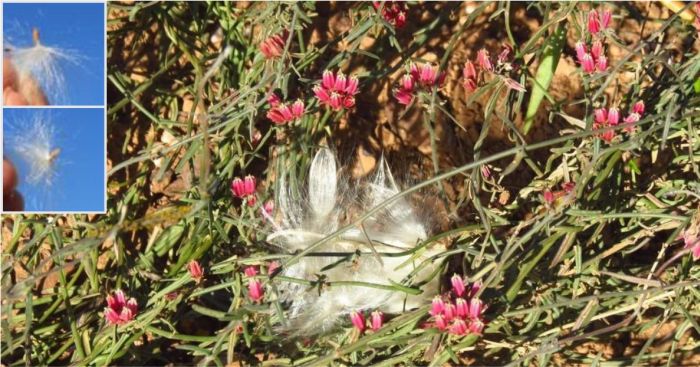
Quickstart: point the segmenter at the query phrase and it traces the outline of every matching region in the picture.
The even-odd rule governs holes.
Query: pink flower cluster
[[[350,315],[351,321],[355,328],[361,333],[365,331],[368,324],[363,313],[364,312],[352,311]],[[369,327],[374,331],[379,330],[383,325],[383,320],[384,316],[382,312],[378,311],[375,311],[370,314]]]
[[[281,57],[283,53],[285,45],[289,37],[289,32],[286,30],[281,33],[274,35],[264,40],[260,45],[260,49],[266,59],[272,59]]]
[[[303,101],[298,99],[290,105],[281,102],[280,97],[273,93],[268,97],[268,101],[271,107],[266,114],[267,118],[277,125],[285,124],[296,120],[302,117],[305,111],[305,106]]]
[[[594,118],[593,129],[595,130],[619,125],[620,120],[620,113],[618,109],[614,107],[609,109],[603,108],[596,109],[594,112]],[[645,108],[643,101],[637,101],[632,107],[629,114],[623,119],[623,123],[634,123],[639,121],[644,112]],[[615,138],[616,134],[615,130],[609,130],[599,134],[599,137],[606,142],[609,143]],[[635,128],[629,127],[624,130],[632,132]]]
[[[525,87],[510,77],[510,73],[515,70],[512,60],[512,48],[508,45],[504,45],[496,60],[495,65],[489,53],[486,49],[482,49],[477,52],[476,60],[476,64],[469,60],[466,62],[462,71],[464,80],[463,84],[467,92],[474,92],[480,85],[484,83],[487,74],[496,75],[502,79],[508,88],[518,91],[525,91]]]
[[[445,72],[439,73],[437,67],[430,64],[424,64],[419,66],[412,62],[409,69],[409,73],[404,75],[401,80],[399,87],[394,90],[394,95],[400,104],[406,105],[410,104],[418,91],[422,89],[428,90],[434,87],[440,88],[444,82],[445,78]]]
[[[604,54],[605,50],[601,40],[595,40],[589,50],[584,42],[580,41],[576,43],[575,49],[577,57],[577,60],[581,66],[584,72],[590,74],[596,71],[603,72],[607,69],[608,63],[607,57]]]
[[[611,11],[606,9],[600,13],[595,9],[588,13],[588,19],[587,26],[589,33],[595,36],[601,31],[605,30],[609,27],[612,16]]]
[[[432,306],[429,313],[432,317],[432,321],[435,327],[442,331],[446,331],[454,335],[481,334],[485,325],[483,318],[483,313],[487,307],[476,295],[481,287],[481,283],[477,282],[470,286],[468,292],[463,278],[455,274],[451,279],[452,291],[445,295],[435,297],[432,302]]]
[[[381,8],[382,16],[387,22],[397,28],[402,28],[406,23],[406,15],[407,7],[404,1],[386,1],[382,2],[378,1],[374,1],[373,4],[376,10]]]
[[[248,279],[248,295],[251,300],[255,302],[261,302],[264,297],[264,289],[261,281],[255,278],[256,275],[258,275],[258,266],[249,266],[244,269],[244,274]],[[268,265],[267,272],[268,275],[272,275],[280,266],[280,265],[277,261],[273,261]]]
[[[138,309],[137,301],[133,298],[126,299],[124,292],[120,290],[116,290],[112,295],[108,295],[106,300],[107,302],[107,306],[104,311],[104,315],[107,322],[112,325],[120,325],[125,324],[133,319],[137,313]]]
[[[244,199],[249,206],[254,206],[257,200],[256,195],[256,180],[254,176],[248,175],[242,180],[238,177],[233,180],[231,184],[231,191],[234,197]]]
[[[323,74],[321,83],[313,88],[313,92],[321,104],[327,106],[336,111],[351,108],[355,106],[355,100],[354,96],[359,92],[358,88],[359,82],[357,78],[353,76],[348,78],[341,72],[336,73],[326,70]]]
[[[601,39],[596,39],[589,47],[585,42],[581,41],[577,42],[575,48],[577,60],[586,74],[591,74],[597,71],[604,72],[608,66],[608,60],[605,55],[605,51],[603,43]],[[595,9],[588,13],[588,17],[587,28],[589,33],[595,38],[599,36],[599,33],[609,27],[612,16],[610,10],[604,10],[600,13]]]
[[[261,302],[264,296],[264,289],[262,283],[259,279],[253,278],[258,274],[258,270],[253,266],[249,266],[245,268],[244,273],[248,278],[248,294],[251,300],[255,302]]]
[[[204,272],[201,266],[198,261],[194,260],[192,260],[187,266],[190,276],[194,279],[197,284],[199,284],[203,278]]]

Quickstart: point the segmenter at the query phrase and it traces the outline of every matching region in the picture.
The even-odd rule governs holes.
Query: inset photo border
[[[106,90],[105,65],[105,3],[4,3],[2,14],[3,54],[3,106],[104,106]]]
[[[105,112],[103,108],[4,108],[3,113],[3,181],[11,183],[4,187],[3,198],[3,213],[104,213],[106,209],[106,157]]]

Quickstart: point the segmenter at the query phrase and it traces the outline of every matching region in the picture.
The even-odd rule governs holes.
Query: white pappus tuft
[[[422,294],[410,295],[398,290],[359,285],[335,285],[318,289],[280,279],[278,288],[281,301],[289,304],[287,323],[281,328],[297,335],[312,335],[328,331],[355,310],[378,310],[390,314],[397,314],[423,305],[437,293],[438,276],[428,279],[435,272],[437,264],[427,259],[443,250],[435,247],[421,249],[408,253],[427,237],[427,229],[406,199],[402,198],[384,206],[360,225],[352,228],[322,244],[311,253],[282,271],[284,276],[314,281],[322,277],[328,282],[347,281],[385,286],[421,284]],[[339,176],[334,154],[326,147],[317,152],[311,165],[308,180],[308,200],[302,200],[302,194],[295,190],[297,185],[281,175],[277,192],[278,212],[281,222],[266,240],[289,252],[303,250],[348,224],[352,223],[360,216],[400,192],[383,158],[370,180],[353,184],[354,198],[340,192],[346,182]]]
[[[15,153],[16,157],[22,160],[25,164],[29,171],[25,173],[25,178],[26,182],[32,185],[43,186],[47,189],[51,187],[58,175],[60,162],[60,155],[61,149],[56,144],[56,133],[55,125],[51,123],[43,113],[37,112],[32,115],[30,120],[17,122],[13,124],[13,128],[8,140],[10,144],[9,148]]]

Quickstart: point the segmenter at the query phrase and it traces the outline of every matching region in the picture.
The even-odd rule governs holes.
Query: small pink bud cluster
[[[286,42],[289,37],[289,32],[286,30],[281,33],[274,35],[264,40],[260,45],[260,49],[266,59],[272,59],[281,57],[283,53]]]
[[[577,58],[577,60],[581,66],[584,72],[590,74],[596,71],[603,72],[607,69],[608,63],[607,57],[604,54],[605,50],[601,40],[595,40],[593,43],[589,51],[585,43],[581,41],[577,42],[575,47]]]
[[[281,102],[280,97],[273,93],[268,97],[268,101],[271,107],[266,114],[267,118],[277,125],[285,124],[296,120],[302,117],[305,111],[305,106],[303,101],[298,99],[290,105]]]
[[[188,265],[188,269],[190,276],[194,279],[197,284],[199,284],[203,278],[204,272],[201,266],[198,261],[194,260],[192,260]]]
[[[261,302],[264,296],[264,289],[262,283],[259,279],[254,278],[258,273],[257,267],[253,266],[249,266],[244,269],[245,276],[249,278],[248,281],[248,295],[251,300],[255,302]]]
[[[433,299],[431,309],[429,312],[432,318],[434,326],[442,331],[446,331],[454,335],[481,334],[485,325],[483,318],[483,313],[487,307],[476,295],[481,287],[479,282],[472,284],[468,291],[463,279],[456,274],[451,278],[452,290],[448,295],[437,296]]]
[[[373,4],[376,10],[381,8],[382,16],[388,23],[397,28],[402,28],[406,23],[406,15],[407,7],[404,1],[386,1],[382,2],[378,1],[374,1]]]
[[[378,311],[375,311],[370,314],[370,318],[367,323],[364,314],[360,311],[352,311],[350,314],[350,318],[353,325],[360,333],[364,332],[366,330],[368,323],[371,330],[376,331],[380,329],[383,325],[383,320],[384,316],[382,312]]]
[[[489,53],[486,49],[482,49],[477,52],[476,60],[476,64],[469,60],[465,63],[463,70],[463,84],[466,90],[470,93],[475,91],[484,80],[486,74],[491,74],[500,76],[508,88],[518,91],[525,91],[525,88],[518,82],[508,76],[515,68],[512,62],[512,47],[506,44],[496,59],[495,67]]]
[[[351,108],[355,106],[355,100],[354,96],[358,93],[359,80],[353,76],[348,78],[341,72],[336,73],[326,70],[323,74],[321,83],[313,88],[313,92],[321,104],[327,106],[336,111]]]
[[[587,24],[589,33],[595,36],[601,31],[605,30],[609,27],[612,16],[611,11],[606,9],[599,13],[596,8],[588,13],[588,22]]]
[[[593,129],[595,130],[619,125],[620,119],[620,113],[618,109],[613,107],[609,109],[603,108],[596,109],[594,112],[594,118]],[[637,101],[632,107],[629,114],[623,119],[623,123],[634,123],[639,121],[644,112],[645,108],[643,101]],[[612,142],[616,135],[615,130],[609,130],[599,134],[600,138],[608,143]],[[624,130],[630,132],[634,131],[634,127],[630,126]]]
[[[248,175],[242,180],[238,177],[233,180],[231,184],[231,191],[234,197],[244,199],[249,206],[254,206],[257,200],[256,197],[256,180],[254,176]]]
[[[421,89],[429,90],[434,87],[440,88],[444,82],[445,77],[445,73],[438,73],[438,67],[428,64],[424,64],[419,67],[416,63],[411,63],[408,74],[406,74],[402,77],[398,88],[394,89],[394,95],[400,104],[407,105],[411,103],[417,92]]]
[[[682,235],[684,242],[684,248],[691,249],[692,257],[696,262],[700,257],[700,237],[696,234],[691,233],[689,230],[685,230]]]
[[[557,191],[552,192],[552,191],[548,189],[544,191],[543,196],[545,203],[549,206],[554,203],[555,200],[564,196],[572,194],[574,191],[576,186],[574,182],[566,182],[561,185],[562,189]]]
[[[133,319],[137,313],[138,309],[137,301],[133,298],[127,299],[123,291],[117,290],[112,295],[108,295],[106,300],[107,302],[107,306],[104,311],[104,315],[107,322],[112,325],[120,325],[125,324]]]
[[[593,129],[595,130],[615,126],[619,124],[620,117],[619,110],[613,107],[609,109],[603,108],[596,109],[594,112],[594,118]],[[609,143],[614,139],[615,135],[615,130],[609,130],[600,134],[599,137],[603,140]]]
[[[604,45],[602,39],[597,39],[589,46],[583,41],[578,41],[575,47],[577,61],[581,66],[583,71],[588,74],[596,72],[604,72],[608,66],[608,60],[605,54]],[[594,38],[598,38],[600,32],[609,27],[612,15],[609,10],[604,10],[600,13],[595,9],[588,13],[588,18],[587,27],[588,31]]]

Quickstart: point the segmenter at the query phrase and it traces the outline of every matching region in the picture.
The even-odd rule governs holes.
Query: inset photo
[[[81,213],[105,211],[106,200],[105,167],[106,162],[104,110],[100,108],[61,109],[31,108],[13,109],[7,107],[4,111],[3,132],[3,212],[39,212],[48,213],[71,212]]]
[[[105,26],[104,3],[5,3],[3,10],[3,106],[103,106],[105,101]]]

